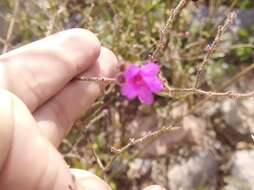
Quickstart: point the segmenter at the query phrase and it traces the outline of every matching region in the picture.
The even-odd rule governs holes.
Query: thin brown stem
[[[222,36],[226,31],[229,27],[234,21],[236,17],[236,13],[234,12],[230,12],[227,16],[227,18],[224,23],[223,25],[219,25],[217,33],[214,40],[211,45],[208,45],[207,48],[207,52],[204,57],[202,62],[198,65],[197,72],[196,80],[195,83],[194,87],[197,88],[199,84],[199,82],[201,75],[202,70],[203,72],[204,67],[208,62],[210,57],[215,50],[218,46],[219,44],[222,40]]]
[[[5,43],[5,40],[1,38],[0,39],[0,44],[1,42],[4,46]]]
[[[8,28],[6,37],[4,41],[4,45],[2,53],[4,53],[8,51],[11,39],[12,34],[14,29],[14,26],[17,15],[19,9],[19,5],[20,1],[18,0],[16,0],[14,4],[14,9],[12,17]]]
[[[54,34],[54,30],[58,17],[65,11],[67,3],[68,3],[68,0],[65,0],[62,4],[61,2],[61,6],[60,4],[58,9],[53,15],[49,21],[48,27],[45,35],[48,36],[52,34],[53,32]]]
[[[237,81],[244,76],[249,72],[253,70],[254,70],[254,63],[251,64],[251,65],[246,68],[242,71],[237,74],[232,78],[226,82],[219,88],[218,87],[218,91],[222,91],[223,90],[229,86]],[[213,97],[210,96],[206,96],[206,97],[195,105],[190,108],[187,113],[181,116],[171,123],[173,125],[175,125],[179,123],[182,119],[188,115],[189,115],[193,113],[208,101]]]
[[[248,43],[244,44],[237,44],[233,45],[230,47],[228,48],[232,49],[243,48],[254,48],[254,44]]]
[[[91,150],[91,151],[97,163],[102,170],[105,171],[105,168],[99,157],[96,152],[92,147]]]
[[[169,34],[173,27],[173,25],[183,9],[186,7],[190,0],[181,0],[175,8],[171,10],[171,13],[166,23],[163,27],[160,32],[160,36],[158,41],[156,45],[157,45],[156,48],[153,53],[151,57],[153,58],[151,59],[155,59],[159,53],[160,50],[163,49],[166,44],[168,38],[167,34]]]
[[[250,98],[254,96],[254,90],[253,92],[245,93],[238,93],[230,91],[224,92],[219,92],[205,91],[200,89],[194,88],[168,88],[169,93],[177,92],[184,93],[192,93],[206,96],[211,97],[225,97],[238,99],[243,98]]]
[[[136,138],[131,138],[129,139],[129,143],[127,144],[123,147],[119,149],[113,148],[111,149],[115,154],[108,163],[106,167],[105,166],[105,171],[107,171],[111,168],[112,164],[118,157],[119,156],[124,152],[130,149],[130,148],[139,144],[141,144],[151,139],[157,138],[163,134],[179,129],[181,127],[169,126],[167,127],[162,127],[158,130],[151,132],[149,132],[145,135],[139,138],[135,139]]]
[[[101,77],[90,77],[82,76],[80,77],[76,77],[77,80],[86,81],[103,82],[116,82],[116,79],[115,78]]]

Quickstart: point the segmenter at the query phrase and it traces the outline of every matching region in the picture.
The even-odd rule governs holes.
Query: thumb
[[[111,190],[111,189],[108,184],[107,184],[101,179],[97,176],[87,171],[78,169],[71,169],[71,172],[75,179],[76,183],[77,190]]]
[[[0,88],[0,165],[0,189],[11,190],[21,189],[24,190],[35,190],[33,189],[42,190],[70,190],[69,186],[73,186],[73,181],[69,169],[62,158],[62,157],[54,147],[40,133],[36,122],[24,103],[13,94]]]
[[[147,187],[144,189],[142,190],[166,190],[166,189],[158,185],[153,185],[148,187]]]
[[[75,177],[77,186],[77,190],[92,190],[96,189],[103,190],[111,190],[111,189],[103,180],[91,173],[87,171],[78,169],[71,169],[71,172],[74,177]],[[142,190],[166,190],[166,189],[158,185],[153,185],[148,187]]]

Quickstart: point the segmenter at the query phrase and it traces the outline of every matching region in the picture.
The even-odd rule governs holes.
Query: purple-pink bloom
[[[134,98],[138,97],[141,102],[147,104],[152,104],[154,99],[153,94],[153,93],[157,93],[161,91],[163,89],[163,85],[161,80],[157,76],[160,70],[160,69],[159,65],[155,64],[155,63],[151,61],[139,67],[133,64],[129,64],[127,68],[124,73],[124,77],[125,81],[121,86],[121,93],[125,96],[130,100],[134,99]]]

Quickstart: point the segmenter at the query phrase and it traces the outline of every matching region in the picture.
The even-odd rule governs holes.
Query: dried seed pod
[[[116,77],[117,83],[121,84],[125,83],[125,79],[124,75],[120,74]]]
[[[126,69],[127,67],[130,63],[127,61],[121,60],[123,61],[119,61],[118,68],[117,67],[118,72],[123,73]]]

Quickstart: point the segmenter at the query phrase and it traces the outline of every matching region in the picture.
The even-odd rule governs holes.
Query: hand
[[[73,29],[55,34],[44,39],[30,44],[0,56],[0,149],[0,189],[5,190],[69,190],[73,189],[84,190],[110,190],[110,187],[102,180],[96,176],[88,172],[80,170],[70,170],[57,150],[57,148],[65,136],[69,131],[74,121],[79,117],[80,113],[86,111],[99,95],[101,91],[101,85],[93,82],[88,82],[72,80],[76,75],[93,76],[113,77],[117,61],[115,55],[109,50],[100,46],[98,39],[91,32],[81,29]],[[75,179],[71,174],[75,175]]]

